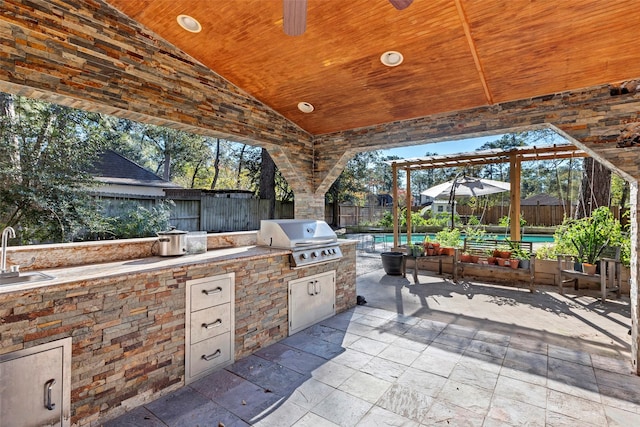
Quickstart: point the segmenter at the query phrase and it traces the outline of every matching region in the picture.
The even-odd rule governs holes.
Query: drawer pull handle
[[[207,289],[202,290],[202,293],[208,296],[209,295],[210,295],[222,292],[223,289],[220,287],[216,287],[215,289],[211,290],[205,290]]]
[[[202,327],[206,329],[209,329],[221,326],[222,324],[222,319],[217,319],[217,320],[211,323],[202,323]]]
[[[54,410],[56,404],[52,402],[52,390],[53,386],[56,382],[56,380],[54,379],[49,379],[45,384],[45,402],[44,404],[47,410]]]
[[[208,355],[202,355],[201,358],[206,361],[210,361],[213,360],[221,355],[221,350],[219,349],[212,354]]]

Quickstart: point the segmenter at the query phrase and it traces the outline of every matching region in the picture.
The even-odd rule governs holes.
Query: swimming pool
[[[553,235],[535,234],[523,234],[521,240],[523,241],[535,243],[549,243],[554,242]],[[431,240],[435,241],[435,234],[431,233],[432,234],[416,233],[418,234],[411,233],[411,242],[414,244],[423,242],[427,235]],[[376,243],[393,243],[393,234],[372,234]],[[406,232],[399,235],[400,244],[406,244],[407,242]],[[490,234],[489,236],[498,240],[504,240],[510,236]],[[461,234],[461,239],[464,239],[464,234]]]

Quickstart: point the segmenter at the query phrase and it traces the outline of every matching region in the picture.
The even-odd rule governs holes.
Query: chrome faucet
[[[7,271],[6,262],[8,238],[16,238],[15,230],[11,227],[6,227],[2,233],[2,255],[0,265],[0,275],[6,276],[9,275],[18,275],[18,268],[12,268],[10,272]]]

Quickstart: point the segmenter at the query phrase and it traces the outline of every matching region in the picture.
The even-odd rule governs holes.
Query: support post
[[[407,248],[411,243],[411,231],[412,227],[411,218],[412,199],[411,188],[411,179],[410,168],[406,168],[406,221],[407,233],[406,231],[407,239]]]
[[[521,193],[520,189],[521,173],[521,159],[515,154],[511,154],[510,159],[510,183],[511,187],[510,194],[510,238],[512,241],[521,240],[520,219],[520,205]]]
[[[640,247],[639,235],[638,231],[640,227],[640,208],[638,204],[638,181],[630,182],[630,230],[631,252],[630,279],[631,330],[632,366],[634,374],[640,375],[640,341],[639,325],[640,319],[640,298],[638,286],[638,280],[640,273],[638,259],[638,251]]]
[[[392,191],[392,205],[393,227],[393,240],[394,242],[393,247],[396,248],[399,246],[399,241],[398,218],[398,183],[397,176],[398,168],[396,163],[392,163],[392,182],[393,186]]]

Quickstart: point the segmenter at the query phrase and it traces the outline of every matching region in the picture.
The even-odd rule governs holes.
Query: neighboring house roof
[[[533,206],[537,205],[556,206],[562,205],[561,200],[554,196],[549,195],[544,193],[542,194],[535,195],[525,199],[521,200],[520,206]]]
[[[99,155],[99,159],[94,164],[94,169],[92,173],[97,180],[105,184],[112,184],[164,188],[181,188],[180,186],[169,181],[163,179],[152,172],[140,166],[134,162],[111,150],[107,150]]]
[[[98,160],[94,163],[93,168],[90,172],[99,183],[92,187],[90,191],[101,196],[133,198],[165,198],[165,189],[179,189],[183,187],[163,179],[152,172],[140,166],[134,162],[111,150],[99,154]]]

